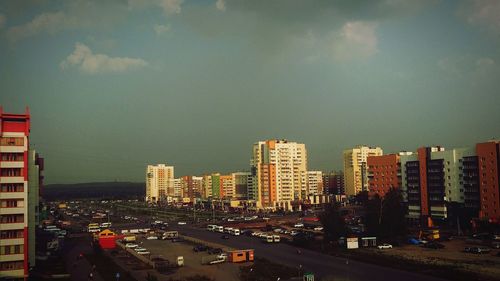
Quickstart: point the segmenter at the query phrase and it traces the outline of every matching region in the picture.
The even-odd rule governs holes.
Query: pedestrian
[[[95,272],[96,268],[96,266],[94,263],[92,266],[92,272]]]
[[[93,274],[91,271],[89,274],[88,280],[93,280]]]

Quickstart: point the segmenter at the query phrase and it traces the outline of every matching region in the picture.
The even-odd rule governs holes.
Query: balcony
[[[22,161],[1,161],[0,164],[0,168],[23,168],[24,166],[24,162]]]
[[[0,226],[2,229],[3,230],[17,230],[24,229],[25,222],[20,222],[18,223],[4,223],[0,224]]]
[[[0,255],[0,262],[17,261],[23,261],[24,259],[24,254],[12,254],[10,255]],[[0,271],[0,272],[4,272],[2,271]]]
[[[22,176],[11,176],[13,177],[6,176],[2,176],[4,177],[0,177],[0,183],[24,183],[24,177]]]
[[[20,245],[24,244],[24,238],[14,238],[12,239],[0,239],[0,246],[15,245]]]
[[[7,207],[5,208],[0,208],[0,215],[5,215],[20,214],[24,214],[24,207]]]
[[[25,197],[25,193],[23,192],[0,192],[0,199],[24,199]]]

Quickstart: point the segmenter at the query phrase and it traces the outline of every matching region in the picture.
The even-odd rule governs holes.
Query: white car
[[[390,244],[384,243],[385,244],[378,245],[377,248],[380,249],[391,249],[394,247]]]
[[[145,239],[150,240],[156,240],[159,238],[156,236],[149,236]]]
[[[315,227],[314,230],[317,231],[322,231],[323,229],[323,227],[321,226],[317,226],[319,227]]]
[[[143,255],[147,255],[151,253],[150,252],[146,250],[144,251],[137,251],[137,254]]]
[[[296,228],[303,228],[304,226],[304,224],[302,223],[298,223],[293,226]]]
[[[146,248],[138,247],[134,249],[136,252],[140,252],[147,251],[147,249]]]
[[[129,243],[124,246],[127,248],[137,248],[138,246],[138,245],[133,243]]]
[[[180,221],[179,220],[178,225],[186,225],[186,222]]]

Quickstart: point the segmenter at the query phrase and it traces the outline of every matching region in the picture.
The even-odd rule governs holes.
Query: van
[[[207,230],[210,231],[215,231],[215,228],[218,226],[214,225],[207,225]]]
[[[162,240],[173,239],[178,238],[179,236],[178,231],[166,231],[168,232],[164,232],[162,236]]]
[[[273,243],[274,241],[273,236],[271,235],[266,235],[262,236],[262,238],[263,242],[268,243]]]
[[[278,235],[272,235],[273,239],[273,242],[278,243],[280,242],[280,236]]]
[[[216,226],[215,229],[216,233],[217,232],[223,233],[224,231],[224,227],[222,226]]]
[[[100,227],[103,228],[107,228],[111,227],[112,223],[110,222],[103,222],[105,223],[101,223]]]
[[[236,228],[231,228],[229,234],[230,234],[234,236],[239,236],[241,234],[240,230]]]

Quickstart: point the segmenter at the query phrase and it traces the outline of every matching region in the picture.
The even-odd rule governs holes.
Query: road
[[[381,281],[394,280],[417,281],[443,281],[444,279],[434,277],[371,264],[346,259],[323,254],[305,249],[301,249],[302,253],[298,254],[295,247],[283,243],[275,244],[265,244],[255,237],[248,237],[244,235],[236,237],[232,236],[227,240],[221,239],[221,234],[207,231],[203,229],[197,228],[187,225],[177,225],[170,227],[188,236],[211,242],[222,244],[232,248],[245,249],[254,249],[256,257],[262,257],[274,262],[279,263],[296,268],[302,266],[304,270],[313,272],[316,276],[323,277],[334,277],[334,279],[358,281]]]

